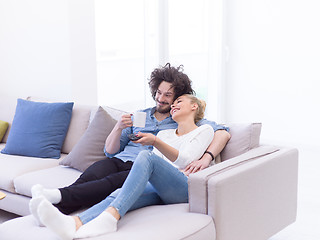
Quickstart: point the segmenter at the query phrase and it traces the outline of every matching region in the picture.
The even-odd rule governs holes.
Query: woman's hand
[[[197,160],[190,163],[183,171],[187,177],[188,176],[190,175],[188,174],[195,173],[206,168],[210,165],[211,161],[211,158],[202,157],[200,160]]]
[[[143,146],[148,145],[153,145],[155,141],[156,137],[156,136],[150,133],[142,133],[140,132],[135,135],[142,138],[139,139],[139,140],[133,142],[138,143],[139,143],[143,145]]]

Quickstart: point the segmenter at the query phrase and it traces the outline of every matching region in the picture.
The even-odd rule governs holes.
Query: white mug
[[[134,113],[133,114],[133,126],[135,127],[139,127],[143,128],[145,127],[146,119],[146,112],[136,112]]]

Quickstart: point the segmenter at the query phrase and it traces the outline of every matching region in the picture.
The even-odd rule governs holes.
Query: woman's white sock
[[[75,238],[83,238],[92,237],[100,235],[111,232],[113,232],[117,231],[117,223],[118,221],[108,212],[104,211],[97,217],[91,221],[85,224],[79,228],[75,235]]]
[[[44,199],[39,205],[38,208],[38,215],[41,222],[48,228],[52,231],[56,233],[61,239],[66,240],[72,240],[74,237],[76,230],[76,223],[73,217],[62,214],[59,210],[52,205],[48,200]]]
[[[50,202],[54,204],[56,204],[60,202],[62,197],[59,189],[45,189],[42,185],[38,184],[35,184],[31,189],[32,197],[36,197],[43,196]]]
[[[31,199],[29,203],[29,209],[32,215],[33,215],[37,222],[39,226],[43,227],[44,226],[41,222],[39,218],[37,210],[38,210],[38,207],[42,200],[43,201],[45,198],[41,196],[40,197],[36,197]]]

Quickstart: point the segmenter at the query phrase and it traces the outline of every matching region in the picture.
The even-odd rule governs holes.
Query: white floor
[[[299,181],[298,204],[298,210],[297,221],[268,240],[320,240],[320,176],[319,172],[320,170],[320,149],[310,148],[299,148]],[[0,210],[0,223],[16,217],[18,216]]]

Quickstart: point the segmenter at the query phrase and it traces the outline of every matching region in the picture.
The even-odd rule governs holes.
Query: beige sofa
[[[195,239],[240,240],[259,240],[267,239],[296,220],[297,203],[298,153],[297,149],[267,145],[263,145],[259,143],[261,124],[229,124],[231,136],[230,140],[221,154],[221,162],[190,176],[189,181],[189,204],[178,204],[162,206],[152,206],[129,212],[119,223],[117,232],[91,239]],[[86,132],[92,124],[98,106],[84,106],[74,105],[70,125],[63,145],[61,159],[48,159],[0,154],[0,191],[6,193],[6,197],[0,201],[0,209],[24,216],[6,222],[0,225],[0,240],[39,239],[58,239],[48,228],[38,227],[29,212],[28,205],[31,195],[31,186],[38,183],[50,188],[67,186],[77,179],[82,172],[69,166],[59,165],[68,154],[75,150],[78,143],[83,140]],[[16,98],[5,96],[5,101],[0,100],[0,120],[12,122],[15,110]],[[122,111],[108,107],[103,107],[110,116],[116,120],[121,116]],[[0,144],[0,149],[4,149],[10,128]]]

